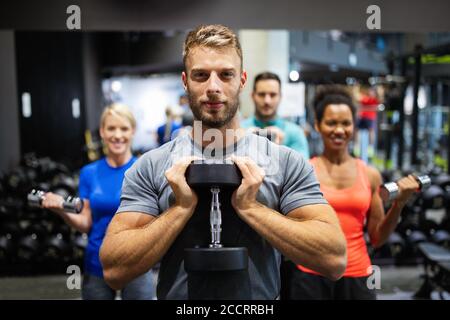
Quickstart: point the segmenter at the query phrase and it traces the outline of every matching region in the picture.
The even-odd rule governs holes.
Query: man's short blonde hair
[[[105,108],[102,113],[100,120],[100,125],[102,129],[105,123],[105,120],[108,115],[112,115],[120,117],[128,120],[134,130],[136,127],[136,120],[128,106],[124,104],[118,103],[114,103],[105,107]]]
[[[243,62],[241,45],[236,34],[228,27],[221,25],[201,25],[189,32],[185,40],[183,51],[183,62],[186,69],[186,60],[192,50],[197,47],[202,46],[218,49],[227,48],[235,48],[241,62],[241,70]]]

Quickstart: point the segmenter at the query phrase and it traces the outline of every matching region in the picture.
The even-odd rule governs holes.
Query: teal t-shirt
[[[241,126],[244,128],[257,127],[263,129],[270,126],[275,126],[281,129],[285,133],[283,144],[284,145],[302,154],[305,159],[309,159],[309,147],[305,135],[303,131],[299,126],[294,123],[280,118],[276,118],[267,122],[260,121],[253,116],[241,122]]]

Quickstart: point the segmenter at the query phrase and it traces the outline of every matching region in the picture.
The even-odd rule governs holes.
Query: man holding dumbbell
[[[314,102],[316,117],[315,128],[321,134],[324,146],[324,150],[321,155],[310,160],[320,183],[320,187],[326,199],[335,210],[347,240],[347,267],[343,277],[336,282],[330,281],[324,277],[318,272],[302,265],[296,266],[288,262],[289,276],[286,282],[289,288],[288,299],[325,299],[329,300],[364,299],[375,299],[375,292],[367,287],[367,278],[372,272],[371,262],[367,250],[364,234],[365,227],[373,247],[378,248],[384,244],[396,227],[403,208],[408,200],[421,186],[412,174],[396,182],[396,188],[388,185],[390,191],[383,187],[383,193],[392,194],[394,202],[389,210],[385,215],[382,199],[379,194],[379,190],[382,183],[381,175],[376,169],[369,166],[359,159],[354,158],[349,154],[348,145],[353,137],[355,120],[355,107],[350,93],[342,86],[326,86],[318,91]]]
[[[311,167],[298,153],[240,128],[237,114],[239,95],[247,80],[247,75],[242,66],[242,51],[236,35],[226,27],[217,25],[199,27],[189,33],[186,39],[183,53],[185,68],[182,78],[196,122],[191,133],[182,135],[165,145],[142,156],[126,174],[122,190],[121,205],[109,227],[100,252],[106,280],[111,286],[118,289],[132,279],[147,271],[156,263],[161,261],[157,293],[158,299],[187,299],[187,276],[183,266],[183,250],[186,246],[181,240],[187,230],[192,234],[209,231],[193,227],[191,222],[198,203],[198,196],[187,183],[185,173],[194,157],[176,159],[172,156],[184,148],[191,154],[202,157],[212,144],[215,151],[224,153],[224,158],[231,157],[242,173],[242,184],[235,190],[230,201],[243,226],[237,233],[238,244],[245,240],[248,244],[251,293],[253,299],[274,299],[279,295],[280,285],[279,269],[281,254],[320,272],[333,280],[339,279],[345,267],[346,256],[345,241],[334,212],[322,197]],[[221,138],[215,138],[213,143],[206,135],[211,132],[220,133]],[[263,167],[262,162],[255,154],[269,161]],[[279,154],[271,159],[270,154]],[[250,157],[240,157],[246,154]]]

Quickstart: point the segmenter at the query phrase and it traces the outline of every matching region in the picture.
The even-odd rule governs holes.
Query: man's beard
[[[224,105],[222,109],[218,111],[221,117],[214,117],[214,114],[207,114],[206,111],[202,112],[202,106],[199,102],[198,104],[195,96],[188,92],[189,102],[192,111],[195,119],[202,121],[202,125],[211,128],[221,128],[230,123],[236,114],[239,107],[239,103],[238,96],[232,98],[227,101]],[[211,101],[217,101],[217,99],[210,98]]]
[[[258,119],[260,119],[264,121],[267,121],[273,119],[276,115],[276,108],[273,112],[272,109],[270,114],[260,112],[258,109],[258,108],[255,107],[255,115],[256,115]]]

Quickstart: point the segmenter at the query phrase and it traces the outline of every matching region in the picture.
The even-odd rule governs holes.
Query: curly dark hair
[[[323,117],[326,107],[331,104],[343,104],[348,105],[351,111],[354,122],[356,119],[356,108],[353,99],[352,95],[346,87],[342,85],[324,85],[319,87],[313,101],[313,104],[315,112],[315,117],[317,122],[320,123]]]

